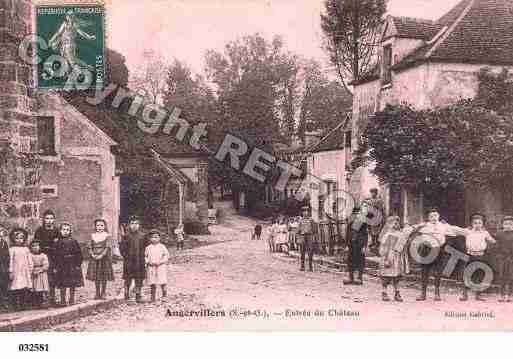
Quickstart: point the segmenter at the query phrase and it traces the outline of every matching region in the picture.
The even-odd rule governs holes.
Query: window
[[[56,156],[55,141],[55,117],[45,116],[43,117],[38,117],[37,120],[38,151],[39,154],[45,156]]]
[[[392,54],[392,47],[393,46],[389,45],[384,47],[383,62],[383,67],[382,82],[384,85],[392,83],[391,82],[391,76]]]
[[[57,185],[45,185],[41,186],[41,193],[43,198],[53,198],[58,197],[58,190]]]

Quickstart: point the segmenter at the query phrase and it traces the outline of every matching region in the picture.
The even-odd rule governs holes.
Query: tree
[[[212,126],[216,116],[216,100],[213,91],[202,76],[198,75],[193,76],[192,72],[188,66],[176,58],[167,70],[166,89],[162,96],[165,107],[171,109],[177,106],[181,111],[181,117],[187,120],[189,123],[194,124],[202,122]]]
[[[374,69],[378,53],[379,36],[381,31],[383,17],[386,11],[386,0],[325,0],[324,7],[325,12],[321,16],[321,26],[323,34],[324,48],[328,55],[331,63],[334,65],[344,87],[349,91],[348,85],[349,81],[357,81]]]
[[[107,50],[108,73],[110,82],[114,83],[121,86],[127,86],[129,79],[129,71],[126,64],[126,59],[123,55],[116,51],[111,49]]]
[[[241,157],[242,164],[246,160],[252,150],[255,146],[268,153],[272,153],[274,143],[287,141],[280,130],[280,113],[277,103],[280,96],[280,88],[284,88],[283,74],[290,75],[291,71],[284,60],[287,56],[283,48],[283,41],[277,36],[270,42],[258,34],[254,34],[228,43],[223,52],[211,50],[206,53],[206,68],[207,78],[216,85],[217,105],[217,120],[212,139],[219,144],[226,134],[230,133],[245,141],[249,148],[247,158]],[[226,165],[223,177],[229,179],[234,194],[243,191],[247,194],[249,206],[262,191],[264,184],[242,174],[235,172]]]
[[[373,161],[376,165],[373,171],[383,182],[391,184],[411,184],[424,189],[443,188],[450,186],[491,187],[510,177],[513,172],[513,123],[510,116],[506,117],[480,106],[470,99],[446,107],[419,111],[407,105],[387,106],[384,111],[377,113],[364,131],[360,145],[352,164],[353,169]]]
[[[498,112],[500,114],[513,114],[513,90],[512,75],[509,70],[504,69],[499,73],[492,72],[490,68],[483,68],[478,75],[479,85],[477,94],[475,100],[476,103],[490,110]]]
[[[297,134],[297,116],[300,92],[300,84],[301,80],[299,75],[302,67],[300,63],[300,58],[296,55],[287,53],[287,54],[282,55],[277,66],[278,77],[279,81],[278,86],[278,114],[281,132],[286,140],[289,145]]]
[[[303,66],[302,87],[301,94],[299,115],[298,136],[303,139],[306,132],[318,130],[325,132],[337,126],[345,117],[346,113],[351,112],[352,102],[352,96],[338,81],[330,81],[322,70],[320,64],[313,60],[309,60]]]
[[[162,98],[166,89],[166,79],[167,65],[163,57],[152,50],[144,51],[145,62],[133,75],[130,83],[131,88],[140,94],[153,104],[159,104],[162,102]]]

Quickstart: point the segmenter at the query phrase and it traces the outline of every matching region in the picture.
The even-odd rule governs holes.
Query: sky
[[[320,12],[321,14],[324,0],[107,0],[108,46],[120,52],[126,57],[129,70],[134,71],[144,63],[144,52],[150,50],[160,54],[170,62],[174,57],[185,62],[196,72],[202,72],[204,65],[203,59],[205,51],[209,49],[222,50],[226,43],[246,34],[252,34],[257,32],[270,39],[276,34],[283,36],[287,49],[304,57],[316,59],[327,66],[327,58],[321,47]],[[388,12],[393,15],[437,19],[461,0],[389,0]]]

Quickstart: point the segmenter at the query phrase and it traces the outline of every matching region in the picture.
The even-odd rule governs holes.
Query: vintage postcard
[[[0,0],[0,331],[7,332],[221,332],[490,331],[513,331],[513,2],[509,0],[161,0],[55,1]],[[45,344],[20,344],[19,351],[49,351]]]

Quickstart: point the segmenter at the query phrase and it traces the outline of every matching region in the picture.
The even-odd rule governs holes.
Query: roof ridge
[[[449,36],[466,16],[475,3],[475,0],[470,0],[468,4],[455,21],[449,27],[445,32],[431,48],[425,55],[425,58],[429,58],[432,54]]]
[[[470,2],[473,2],[473,0],[461,0],[447,12],[435,21],[435,23],[442,25],[448,25],[456,20],[454,18],[451,22],[451,20],[454,14],[452,14],[462,7],[464,4],[465,6],[459,11],[462,11],[468,6]]]

